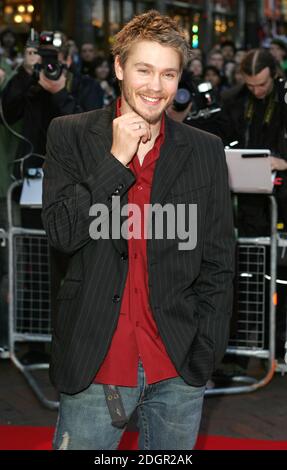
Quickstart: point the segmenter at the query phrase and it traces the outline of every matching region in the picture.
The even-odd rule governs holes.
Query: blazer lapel
[[[187,146],[187,140],[184,132],[181,126],[176,123],[166,116],[166,130],[165,139],[160,151],[160,156],[157,162],[153,179],[150,204],[163,204],[165,196],[166,195],[181,171],[192,149],[189,142]]]
[[[97,160],[101,160],[106,153],[110,151],[112,144],[112,124],[113,120],[116,116],[116,105],[114,101],[109,107],[102,109],[96,122],[95,122],[89,127],[87,135],[87,143],[92,157]]]
[[[89,129],[89,133],[87,133],[87,143],[92,157],[97,161],[103,159],[105,154],[109,153],[112,146],[112,122],[116,115],[116,101],[108,107],[103,109],[98,119]],[[127,252],[128,249],[127,242],[124,238],[116,239],[112,238],[112,224],[110,219],[109,230],[110,236],[115,247],[119,253]],[[127,204],[128,200],[127,193],[120,199],[120,206]],[[121,217],[121,224],[126,218]]]

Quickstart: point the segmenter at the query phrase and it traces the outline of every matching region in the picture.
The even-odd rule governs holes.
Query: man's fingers
[[[144,143],[145,143],[151,139],[151,131],[150,124],[135,112],[126,113],[126,114],[115,119],[114,122],[115,129],[117,128],[120,133],[124,132],[125,130],[132,131],[132,134]]]
[[[141,142],[144,144],[148,142],[149,139],[145,136],[141,138]]]
[[[138,136],[142,138],[142,142],[145,143],[151,139],[151,135],[149,127],[140,123],[139,123],[134,131]]]
[[[134,131],[134,135],[138,138],[139,141],[141,139],[142,142],[145,143],[149,140],[149,136],[147,132],[147,130],[143,129],[138,129]]]
[[[132,122],[130,125],[132,128],[137,130],[138,129],[147,129],[145,130],[149,131],[148,126],[144,121],[140,121],[138,122]]]

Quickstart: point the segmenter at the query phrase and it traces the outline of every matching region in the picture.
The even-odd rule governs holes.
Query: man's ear
[[[114,65],[115,73],[118,80],[123,80],[123,68],[120,61],[120,57],[118,54],[115,58]]]

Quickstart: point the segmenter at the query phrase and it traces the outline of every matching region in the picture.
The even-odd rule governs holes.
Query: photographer
[[[245,83],[239,88],[237,87],[226,94],[223,108],[230,126],[230,141],[238,141],[239,148],[262,149],[266,148],[271,150],[270,162],[272,170],[277,171],[276,176],[282,179],[283,185],[276,187],[275,194],[277,198],[279,213],[279,218],[287,228],[287,211],[286,207],[287,185],[287,141],[285,137],[287,121],[287,108],[285,100],[285,81],[276,77],[277,63],[269,52],[265,50],[256,49],[248,52],[241,64],[241,69]],[[269,218],[268,203],[265,198],[259,195],[241,195],[238,217],[239,232],[244,236],[261,236],[269,233]]]
[[[255,49],[248,52],[241,64],[241,69],[245,83],[240,87],[230,91],[225,100],[224,108],[231,126],[230,140],[238,140],[239,148],[264,149],[271,149],[270,163],[272,170],[276,172],[276,181],[282,184],[274,186],[274,194],[276,198],[278,207],[278,220],[284,227],[285,233],[287,226],[287,140],[286,136],[287,122],[286,87],[286,81],[277,77],[277,63],[273,56],[267,50]],[[270,234],[270,224],[269,201],[265,195],[255,194],[240,194],[238,197],[237,224],[239,236],[256,237]],[[287,303],[286,294],[286,286],[277,283],[278,303],[276,313],[276,354],[280,355],[284,353],[286,307]],[[287,272],[283,262],[278,258],[277,274],[279,279],[287,279]],[[267,299],[269,293],[266,289],[265,295]],[[241,365],[247,364],[241,359]],[[267,257],[266,267],[269,263]]]
[[[47,129],[52,119],[58,116],[73,114],[101,107],[103,94],[98,84],[93,80],[86,77],[82,80],[81,76],[72,70],[71,58],[67,56],[65,64],[65,58],[63,53],[53,47],[40,45],[39,41],[35,36],[27,40],[23,64],[18,68],[17,72],[4,89],[2,98],[4,116],[9,125],[23,119],[22,135],[32,143],[34,153],[45,155],[46,137]],[[31,151],[31,147],[28,142],[21,140],[18,149],[18,157],[22,157]],[[48,64],[44,69],[40,64],[45,60],[44,55],[47,51],[52,56],[58,54],[58,63],[51,62],[52,67]],[[28,163],[29,167],[39,166],[39,157],[30,157]],[[55,69],[60,77],[55,76]],[[48,73],[51,69],[51,77]],[[73,80],[71,87],[71,75]],[[36,73],[37,68],[41,70]]]
[[[227,125],[225,117],[219,106],[215,90],[212,88],[211,83],[202,83],[197,85],[194,81],[192,72],[185,70],[182,75],[174,102],[169,107],[167,111],[168,115],[175,121],[182,122],[191,126],[216,135],[221,138],[224,144],[229,144],[229,137],[226,131]]]

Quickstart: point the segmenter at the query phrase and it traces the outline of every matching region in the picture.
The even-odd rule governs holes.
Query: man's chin
[[[155,117],[146,117],[145,119],[150,125],[154,125],[161,121],[162,116],[162,112],[161,114]]]
[[[162,110],[155,111],[151,110],[151,112],[145,112],[142,108],[138,108],[138,103],[136,106],[135,103],[129,103],[130,108],[140,116],[147,122],[151,125],[154,125],[161,121],[162,115],[166,108],[167,107],[160,109]]]
[[[137,113],[140,114],[142,118],[150,124],[153,125],[157,124],[160,120],[161,122],[162,115],[164,111],[163,109],[162,111],[157,113],[158,114],[152,114],[144,113],[140,111]]]

